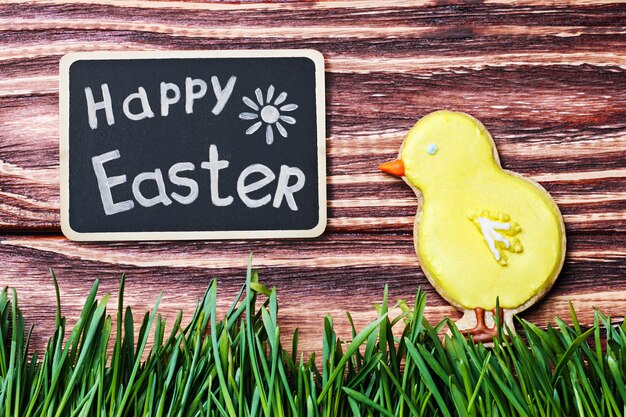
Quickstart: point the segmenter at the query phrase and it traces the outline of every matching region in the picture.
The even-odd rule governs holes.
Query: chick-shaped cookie
[[[438,292],[453,305],[464,311],[464,315],[457,323],[459,329],[473,335],[475,341],[489,342],[498,331],[493,323],[497,298],[506,324],[513,330],[512,316],[532,305],[550,289],[563,265],[566,244],[564,224],[558,207],[544,188],[535,182],[501,167],[496,147],[488,131],[479,121],[468,114],[443,110],[432,113],[424,117],[409,131],[401,147],[398,160],[385,163],[380,166],[380,170],[402,177],[416,193],[418,200],[418,210],[415,221],[414,242],[419,261],[426,276]]]

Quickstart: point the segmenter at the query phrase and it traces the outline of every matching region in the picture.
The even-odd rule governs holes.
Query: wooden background
[[[583,323],[590,324],[594,306],[623,319],[626,306],[626,5],[587,1],[446,2],[393,0],[268,3],[205,3],[172,1],[58,0],[29,1],[3,0],[0,4],[0,286],[16,287],[28,323],[35,323],[34,347],[42,349],[54,323],[54,292],[47,268],[53,268],[61,281],[63,311],[73,324],[94,279],[100,278],[102,292],[116,293],[120,273],[128,273],[126,301],[140,312],[151,308],[159,291],[165,291],[161,312],[171,319],[179,308],[189,315],[212,277],[218,277],[220,309],[228,304],[244,280],[247,257],[251,251],[264,284],[279,288],[280,322],[285,339],[298,326],[304,351],[321,350],[322,315],[332,313],[342,335],[349,336],[344,310],[351,310],[361,327],[374,316],[372,304],[381,299],[384,283],[389,284],[391,299],[411,299],[420,285],[430,293],[427,314],[433,320],[459,315],[434,292],[419,269],[412,245],[412,224],[417,202],[405,183],[376,171],[377,164],[394,157],[405,133],[422,115],[444,107],[471,113],[487,126],[498,144],[503,165],[541,183],[555,197],[565,217],[569,250],[562,274],[549,296],[522,316],[544,326],[556,315],[567,316],[568,301],[573,301]],[[58,64],[61,55],[72,51],[234,49],[241,48],[315,48],[326,57],[329,225],[322,238],[307,240],[110,243],[71,243],[59,233]]]

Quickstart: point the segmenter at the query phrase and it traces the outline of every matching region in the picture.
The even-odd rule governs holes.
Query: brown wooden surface
[[[565,216],[569,249],[563,272],[549,296],[522,316],[543,326],[556,315],[568,316],[568,301],[573,301],[582,322],[589,325],[594,307],[621,318],[626,314],[626,5],[587,1],[448,2],[444,1],[342,1],[271,3],[214,3],[89,0],[5,1],[0,2],[0,286],[16,287],[28,322],[35,323],[34,346],[42,349],[54,322],[54,292],[47,268],[53,268],[60,280],[64,312],[73,323],[94,278],[102,279],[102,292],[116,292],[120,273],[128,273],[126,301],[139,310],[150,309],[159,291],[165,291],[162,312],[170,318],[181,307],[188,315],[212,276],[220,278],[219,301],[225,307],[243,282],[247,257],[252,250],[264,284],[278,287],[283,335],[299,327],[304,351],[321,349],[322,315],[332,313],[344,336],[349,336],[344,310],[350,310],[361,327],[373,317],[373,304],[381,298],[384,283],[389,285],[391,298],[411,299],[420,285],[429,292],[428,316],[434,320],[459,315],[434,292],[417,265],[412,242],[412,226],[416,205],[414,195],[404,183],[376,171],[377,164],[395,156],[404,134],[421,116],[441,107],[468,112],[480,119],[494,135],[504,167],[539,181],[555,198]],[[60,236],[58,174],[58,61],[63,54],[75,51],[233,49],[238,48],[316,48],[326,57],[329,221],[327,233],[315,240],[234,241],[226,242],[73,243]]]

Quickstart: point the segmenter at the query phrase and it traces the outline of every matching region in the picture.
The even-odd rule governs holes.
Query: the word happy
[[[105,83],[100,86],[102,101],[95,101],[93,90],[89,87],[84,88],[87,107],[89,126],[93,129],[98,129],[98,111],[104,110],[108,126],[115,125],[115,118],[109,85]],[[136,91],[126,96],[122,102],[122,112],[130,120],[136,121],[156,117],[151,105],[145,87],[141,86]],[[208,89],[207,82],[202,79],[186,77],[183,89],[185,113],[192,114],[194,109],[194,103],[206,96]],[[164,117],[168,116],[170,107],[179,103],[183,94],[177,84],[169,82],[161,82],[159,88],[160,115]],[[226,105],[232,93],[237,79],[235,76],[231,76],[223,89],[216,76],[211,76],[212,89],[216,102],[211,111],[213,115],[219,115]],[[138,103],[141,111],[132,112],[131,107],[132,102]]]

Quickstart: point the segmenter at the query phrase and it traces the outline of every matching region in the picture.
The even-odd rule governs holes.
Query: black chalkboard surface
[[[72,240],[141,240],[313,237],[323,233],[326,223],[324,64],[320,52],[308,50],[272,50],[268,51],[235,51],[88,53],[69,54],[62,58],[60,69],[60,98],[61,220],[63,233]]]

